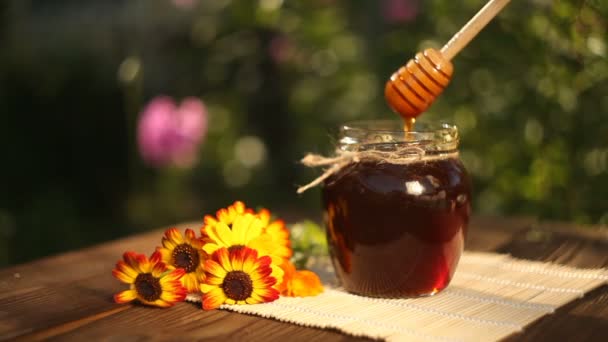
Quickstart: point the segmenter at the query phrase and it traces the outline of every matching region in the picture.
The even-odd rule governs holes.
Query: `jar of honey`
[[[433,295],[448,286],[462,253],[471,209],[471,181],[458,156],[459,135],[456,127],[448,124],[423,125],[417,124],[415,130],[404,133],[401,123],[384,121],[354,123],[341,127],[339,140],[338,153],[350,155],[349,160],[324,181],[322,191],[325,223],[331,256],[337,275],[345,290],[357,294],[376,297],[398,298]]]

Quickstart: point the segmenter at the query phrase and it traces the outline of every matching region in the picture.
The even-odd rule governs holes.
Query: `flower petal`
[[[181,279],[182,283],[188,292],[191,293],[198,292],[199,290],[199,284],[196,273],[189,273],[184,275]]]
[[[226,276],[227,272],[219,263],[213,260],[206,260],[205,263],[205,269],[208,274],[208,278],[210,276],[220,277],[218,278],[223,278]]]
[[[294,276],[289,281],[286,288],[287,288],[283,293],[284,295],[298,297],[314,296],[319,294],[319,293],[323,292],[323,287],[321,282],[318,276],[313,272],[306,270],[301,270],[296,272]]]
[[[203,250],[206,254],[210,255],[212,254],[220,248],[221,247],[217,244],[212,242],[208,242],[203,245]]]
[[[205,279],[204,283],[211,285],[221,285],[223,282],[224,278],[221,278],[213,276],[210,276]]]
[[[218,222],[215,226],[207,226],[205,231],[209,237],[210,240],[216,244],[222,247],[228,247],[232,246],[232,232],[228,226],[222,222]],[[209,253],[206,249],[205,252]]]
[[[218,222],[214,217],[210,215],[206,215],[203,219],[203,226],[201,229],[201,234],[204,235],[208,235],[207,230],[208,229],[211,227],[215,226]]]
[[[201,263],[201,264],[195,271],[196,276],[199,282],[200,283],[205,281],[207,277],[204,267],[204,262]]]
[[[170,241],[177,245],[184,243],[184,240],[182,235],[177,228],[170,228],[165,231],[165,237]]]
[[[186,273],[184,269],[179,268],[173,270],[164,276],[159,279],[159,282],[162,284],[173,281],[180,280]]]
[[[184,300],[188,292],[184,291],[175,291],[177,292],[162,291],[160,299],[167,302],[172,303],[180,302]]]
[[[155,277],[160,278],[163,273],[165,273],[168,269],[167,265],[166,264],[162,262],[158,262],[152,267],[151,274]]]
[[[263,297],[259,295],[259,294],[255,292],[257,291],[253,291],[250,297],[255,303],[263,303],[264,301]],[[248,302],[249,304],[249,301]]]
[[[253,280],[253,288],[256,289],[260,289],[269,288],[273,287],[276,283],[276,278],[275,278],[271,276],[267,276],[269,277],[260,278],[262,279]]]
[[[157,247],[156,251],[157,251],[161,254],[161,258],[162,262],[166,264],[168,267],[175,268],[173,267],[175,266],[171,265],[172,259],[172,250],[168,249],[169,248]]]
[[[224,208],[220,208],[216,213],[216,216],[219,221],[225,224],[231,224],[230,216],[229,213],[228,209]]]
[[[233,270],[232,268],[231,261],[229,255],[228,249],[224,248],[221,248],[216,251],[213,256],[224,269],[229,272]]]
[[[267,226],[270,221],[271,215],[270,211],[264,208],[262,208],[257,214],[258,216],[262,221],[265,226]]]
[[[151,264],[155,264],[161,261],[162,257],[161,258],[161,253],[157,251],[155,251],[151,256],[149,260],[149,261]]]
[[[283,280],[284,276],[284,272],[283,269],[278,266],[277,266],[274,264],[272,264],[271,269],[272,269],[271,276],[272,277],[275,279],[275,284],[272,285],[280,285]]]
[[[174,250],[177,246],[177,244],[172,241],[171,240],[164,237],[163,237],[161,241],[161,243],[165,249],[169,250],[170,251]]]
[[[172,302],[169,302],[162,299],[158,299],[153,302],[146,302],[145,304],[159,307],[164,308],[170,307],[174,305],[176,303]]]
[[[252,296],[253,297],[250,297],[245,300],[247,304],[254,304],[261,303],[262,301]]]
[[[256,237],[250,240],[247,245],[252,248],[258,251],[260,255],[268,255],[272,254],[275,248],[277,247],[275,242],[273,241],[271,236],[267,234],[261,234]]]
[[[137,298],[137,294],[135,290],[125,290],[114,295],[114,301],[119,304],[122,304],[130,302]]]
[[[267,288],[269,289],[261,290],[256,290],[255,292],[263,299],[262,302],[271,302],[279,298],[279,293],[276,289],[272,288]]]
[[[151,271],[152,265],[149,260],[146,256],[142,254],[138,254],[136,258],[136,261],[139,267],[140,272],[143,273],[150,273]]]
[[[131,251],[128,251],[123,254],[123,259],[126,263],[128,265],[132,268],[137,272],[140,273],[141,271],[140,266],[138,260],[138,258],[144,257],[145,259],[145,256],[136,253]]]
[[[272,268],[268,267],[263,267],[265,268],[256,269],[248,273],[253,282],[263,279],[270,276],[272,272]]]
[[[245,273],[249,274],[254,271],[254,270],[257,266],[257,260],[254,258],[249,257],[245,257],[243,263],[242,269]]]
[[[225,302],[227,298],[224,293],[222,289],[216,288],[204,294],[202,298],[202,306],[204,310],[212,310],[217,308]]]
[[[238,271],[242,270],[243,268],[244,259],[246,258],[246,251],[247,247],[245,247],[232,251],[230,251],[229,256],[233,270]]]
[[[112,275],[120,281],[127,284],[132,284],[135,280],[135,278],[128,275],[124,273],[117,269],[115,269],[112,271]]]
[[[209,235],[214,241],[223,246],[228,247],[232,246],[236,244],[234,237],[234,233],[224,222],[220,222],[215,226],[215,229],[210,230],[216,235]],[[234,225],[233,228],[234,230]]]
[[[246,245],[254,238],[258,236],[262,233],[262,225],[261,220],[252,214],[247,213],[245,214],[236,216],[233,223],[232,228],[234,240],[231,242],[235,245]]]
[[[186,240],[188,243],[192,243],[192,241],[196,240],[196,236],[195,232],[191,229],[186,229],[185,232]]]
[[[203,294],[206,293],[207,293],[218,287],[219,286],[211,284],[203,283],[201,284],[200,285],[200,290]]]
[[[235,201],[231,207],[237,214],[241,214],[245,213],[246,208],[247,209],[243,201]]]
[[[116,265],[116,270],[117,270],[123,273],[134,280],[137,276],[139,273],[134,269],[128,265],[123,261],[119,261]],[[133,281],[129,281],[130,284]]]

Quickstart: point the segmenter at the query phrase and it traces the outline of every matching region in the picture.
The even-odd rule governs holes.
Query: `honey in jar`
[[[361,295],[392,298],[432,295],[448,286],[462,253],[471,207],[471,181],[458,156],[458,132],[456,127],[448,124],[426,125],[417,124],[415,131],[404,132],[400,122],[361,122],[341,127],[340,150],[353,152],[380,151],[382,158],[356,158],[325,180],[322,191],[325,223],[330,254],[337,274],[345,290]]]

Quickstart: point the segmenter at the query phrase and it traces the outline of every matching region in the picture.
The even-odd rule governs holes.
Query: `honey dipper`
[[[406,130],[411,130],[416,117],[425,111],[441,93],[448,84],[452,76],[453,70],[451,59],[463,49],[488,23],[492,19],[508,4],[510,0],[491,0],[468,22],[438,51],[434,49],[427,49],[416,54],[415,58],[410,60],[395,72],[391,76],[385,87],[385,97],[390,107],[402,116],[406,123]]]

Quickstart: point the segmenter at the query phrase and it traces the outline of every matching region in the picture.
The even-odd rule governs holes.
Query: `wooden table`
[[[337,332],[296,326],[266,319],[218,310],[203,312],[197,304],[181,303],[167,310],[131,305],[118,305],[113,303],[111,295],[125,287],[111,276],[112,267],[126,249],[144,252],[152,251],[159,242],[161,231],[156,231],[8,268],[0,271],[0,340],[113,340],[147,340],[151,338],[166,340],[254,340],[325,341],[358,340]],[[556,262],[579,267],[608,267],[608,229],[585,229],[566,224],[540,224],[531,219],[475,218],[471,224],[466,249],[509,253],[516,257]],[[554,314],[544,317],[527,328],[523,333],[512,336],[508,340],[545,340],[608,341],[608,286],[602,286],[584,297],[561,308]]]

